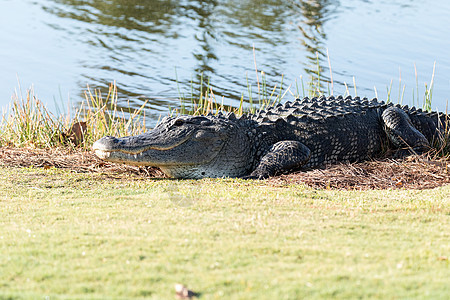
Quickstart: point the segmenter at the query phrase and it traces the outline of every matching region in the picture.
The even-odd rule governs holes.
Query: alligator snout
[[[119,141],[120,140],[112,136],[105,136],[94,143],[92,147],[94,151],[98,150],[107,151],[114,151]]]
[[[118,139],[112,136],[105,136],[97,141],[93,144],[92,149],[94,151],[95,155],[101,159],[106,159],[110,156],[111,152],[116,151],[117,145],[120,141]]]

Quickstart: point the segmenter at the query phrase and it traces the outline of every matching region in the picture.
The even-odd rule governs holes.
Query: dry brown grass
[[[90,152],[82,151],[71,151],[66,148],[60,149],[38,149],[24,148],[0,147],[0,166],[13,167],[18,167],[57,168],[66,169],[80,173],[102,173],[118,175],[151,176],[149,177],[163,177],[164,175],[159,169],[148,167],[140,167],[111,163],[100,160]]]
[[[450,184],[449,159],[434,160],[423,156],[418,156],[403,160],[384,159],[380,160],[349,164],[340,164],[321,169],[303,171],[271,178],[267,182],[274,185],[295,184],[304,184],[313,188],[328,189],[351,190],[384,189],[428,189]],[[103,173],[109,176],[119,177],[123,175],[128,178],[148,177],[161,178],[165,176],[158,168],[131,166],[104,162],[90,152],[82,151],[71,151],[63,149],[49,149],[45,150],[39,149],[0,147],[0,166],[15,167],[61,168],[84,173],[88,172]]]
[[[449,165],[449,161],[444,159],[434,160],[420,156],[402,160],[383,159],[381,160],[356,163],[344,163],[330,166],[324,169],[317,169],[304,172],[298,172],[273,178],[270,181],[277,184],[290,183],[303,183],[310,187],[324,189],[355,190],[380,189],[396,189],[400,188],[409,189],[429,189],[445,185],[450,183]]]

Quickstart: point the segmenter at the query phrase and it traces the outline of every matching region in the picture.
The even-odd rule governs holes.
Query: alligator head
[[[168,177],[184,178],[222,177],[227,176],[234,177],[244,175],[248,170],[248,147],[244,141],[234,144],[239,133],[236,129],[235,121],[224,117],[206,116],[183,116],[179,117],[165,117],[153,130],[140,135],[118,138],[106,136],[95,142],[92,149],[98,157],[107,161],[138,165],[159,167]]]

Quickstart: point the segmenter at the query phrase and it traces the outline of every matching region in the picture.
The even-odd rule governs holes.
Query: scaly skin
[[[271,107],[266,111],[245,115],[238,118],[233,114],[222,115],[166,117],[151,131],[141,135],[119,138],[105,137],[94,143],[93,149],[97,156],[108,161],[138,165],[156,166],[169,176],[179,178],[228,177],[263,178],[302,168],[314,168],[339,162],[349,162],[365,160],[380,154],[383,145],[389,141],[394,148],[407,148],[409,152],[420,153],[428,150],[432,142],[438,138],[447,119],[445,114],[428,113],[412,108],[396,106],[372,99],[322,97],[310,99],[306,98]]]

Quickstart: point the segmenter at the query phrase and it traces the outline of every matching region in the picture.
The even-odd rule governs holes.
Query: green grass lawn
[[[25,169],[0,167],[0,299],[43,299],[47,298],[120,299],[140,298],[175,299],[174,285],[181,282],[200,294],[200,299],[310,299],[318,298],[445,299],[450,298],[450,186],[424,191],[403,190],[354,192],[314,190],[297,185],[271,186],[264,181],[212,180],[187,181],[113,178],[97,174],[76,174],[61,170]]]

